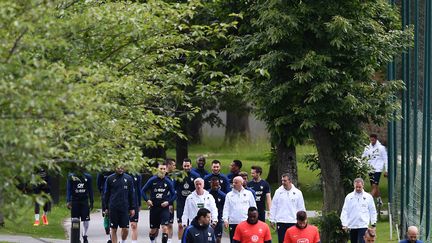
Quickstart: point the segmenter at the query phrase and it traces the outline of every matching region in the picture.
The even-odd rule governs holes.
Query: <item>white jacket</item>
[[[353,191],[346,196],[345,199],[340,218],[341,220],[342,226],[347,227],[351,229],[366,228],[369,226],[369,223],[376,224],[377,220],[377,214],[373,198],[370,194],[364,191],[361,193],[357,193]]]
[[[254,197],[251,191],[242,188],[240,192],[234,189],[227,194],[225,200],[223,211],[223,220],[229,222],[229,224],[238,224],[243,221],[247,219],[247,215],[249,207],[256,207],[256,202]]]
[[[293,185],[290,190],[286,190],[283,186],[280,186],[275,192],[270,210],[270,214],[269,221],[275,223],[297,223],[296,217],[297,211],[306,211],[303,197],[302,192]]]
[[[362,155],[362,157],[367,158],[369,163],[374,169],[375,172],[386,172],[387,160],[387,152],[385,147],[378,141],[374,145],[370,144],[366,146],[364,151]]]
[[[204,208],[208,209],[211,213],[211,216],[212,222],[217,222],[218,218],[218,212],[214,198],[208,191],[204,190],[204,194],[202,195],[198,195],[195,190],[186,198],[183,215],[182,216],[182,225],[186,225],[190,224],[197,214],[197,213],[200,208]]]

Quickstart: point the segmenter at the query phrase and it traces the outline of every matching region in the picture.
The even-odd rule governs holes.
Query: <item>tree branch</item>
[[[9,53],[5,63],[8,63],[10,59],[18,47],[18,45],[23,36],[27,33],[28,29],[27,27],[18,37],[15,41],[13,46],[12,47],[9,51]]]

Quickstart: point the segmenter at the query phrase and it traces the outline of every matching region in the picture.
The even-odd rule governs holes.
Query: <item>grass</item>
[[[16,217],[12,220],[6,219],[5,223],[5,227],[0,228],[0,234],[24,235],[28,235],[34,237],[50,238],[61,239],[66,239],[66,233],[63,227],[63,222],[65,218],[69,217],[70,211],[66,207],[58,206],[54,206],[51,211],[48,215],[49,225],[33,226],[34,220],[34,213],[33,208],[29,207],[19,210]]]

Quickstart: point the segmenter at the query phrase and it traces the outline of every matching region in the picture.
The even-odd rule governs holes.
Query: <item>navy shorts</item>
[[[375,172],[373,173],[369,173],[370,179],[370,183],[372,184],[379,185],[380,178],[382,173],[380,172]]]
[[[72,201],[71,206],[72,206],[71,211],[71,217],[74,218],[80,218],[81,221],[89,221],[90,219],[90,211],[89,206],[87,201],[79,202],[81,201]]]
[[[216,238],[221,238],[223,233],[224,225],[224,224],[223,220],[219,220],[214,229],[214,233]]]
[[[176,214],[177,219],[177,223],[181,224],[182,222],[182,218],[181,220],[184,210],[184,206],[185,202],[183,202],[177,201],[176,210],[177,216]]]
[[[121,228],[129,228],[129,211],[122,208],[123,209],[109,209],[109,213],[110,227],[111,228],[117,229],[118,227]]]
[[[168,206],[164,208],[160,207],[151,207],[150,210],[150,228],[153,229],[159,229],[160,227],[160,225],[168,225],[169,223],[170,215],[169,211],[169,207]]]
[[[132,222],[138,222],[139,220],[139,208],[136,208],[134,209],[135,213],[133,217],[130,217],[129,221]]]

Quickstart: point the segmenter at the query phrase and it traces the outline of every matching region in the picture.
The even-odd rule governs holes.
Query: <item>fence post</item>
[[[71,231],[70,236],[71,234],[70,241],[72,243],[80,243],[80,219],[78,218],[72,218],[71,221]]]

